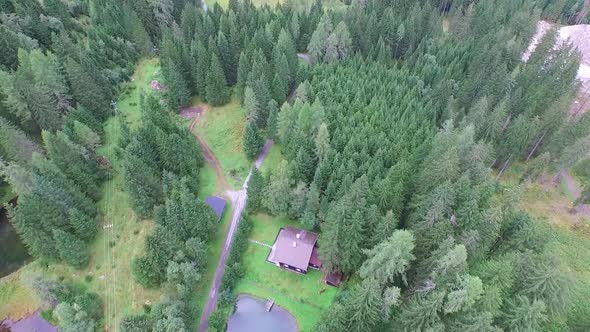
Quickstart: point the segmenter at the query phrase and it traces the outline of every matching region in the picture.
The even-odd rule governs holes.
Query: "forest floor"
[[[7,316],[17,320],[38,309],[39,301],[28,288],[28,282],[34,275],[72,282],[83,289],[95,292],[100,296],[105,311],[104,326],[106,331],[114,331],[118,329],[120,319],[129,314],[141,312],[143,305],[156,302],[162,294],[162,290],[147,290],[137,284],[133,279],[131,271],[131,260],[143,251],[145,237],[152,232],[153,224],[152,220],[139,220],[129,206],[127,194],[123,190],[123,178],[121,164],[116,147],[120,136],[120,121],[127,121],[131,128],[138,127],[140,120],[139,95],[144,92],[149,92],[149,83],[156,77],[159,70],[158,59],[144,59],[139,62],[131,82],[125,83],[118,101],[118,112],[105,123],[105,139],[98,153],[106,156],[112,163],[112,177],[102,185],[102,198],[98,203],[99,213],[101,217],[99,233],[90,248],[90,261],[87,267],[80,270],[61,264],[42,265],[37,259],[9,277],[0,281],[0,294],[9,294],[0,296],[0,316]]]
[[[243,258],[243,263],[245,271],[244,277],[237,283],[235,291],[237,294],[246,293],[264,299],[274,298],[276,304],[287,310],[294,316],[298,323],[299,330],[303,332],[312,331],[320,319],[323,312],[329,308],[339,289],[325,284],[322,279],[322,272],[311,269],[306,275],[302,275],[281,269],[265,261],[269,253],[269,248],[254,241],[269,245],[272,245],[278,232],[281,227],[291,226],[301,228],[301,224],[284,217],[274,217],[264,214],[258,214],[249,216],[253,226],[249,237],[250,241],[247,251]]]

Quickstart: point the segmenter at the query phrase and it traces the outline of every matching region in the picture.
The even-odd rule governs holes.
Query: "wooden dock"
[[[274,304],[275,299],[268,299],[265,306],[267,313],[268,311],[269,313],[272,308]]]

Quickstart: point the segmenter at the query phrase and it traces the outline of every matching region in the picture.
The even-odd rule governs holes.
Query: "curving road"
[[[218,298],[220,285],[226,262],[231,246],[232,241],[239,223],[241,215],[246,205],[248,183],[252,172],[249,173],[242,187],[239,191],[227,191],[227,196],[231,198],[232,206],[232,214],[230,226],[228,227],[223,247],[216,269],[215,274],[208,296],[207,302],[204,308],[200,319],[199,332],[206,332],[208,326],[207,321],[210,315],[214,310],[216,306]],[[267,140],[255,162],[255,167],[259,169],[274,141]]]

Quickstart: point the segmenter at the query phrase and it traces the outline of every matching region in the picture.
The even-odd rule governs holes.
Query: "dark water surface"
[[[11,332],[58,332],[57,328],[41,318],[39,312],[36,312],[31,315],[18,321],[14,322],[10,320],[6,320],[0,323],[0,332],[10,331]]]
[[[228,320],[227,332],[298,332],[297,323],[293,316],[285,310],[276,305],[274,305],[271,311],[267,312],[265,306],[265,301],[256,299],[246,295],[240,295],[238,298],[235,311]]]
[[[0,278],[1,278],[13,272],[21,267],[31,258],[27,250],[27,249],[21,241],[12,224],[8,221],[6,208],[0,207]]]

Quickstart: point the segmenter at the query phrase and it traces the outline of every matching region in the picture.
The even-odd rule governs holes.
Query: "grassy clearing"
[[[243,142],[243,136],[245,125],[245,120],[243,112],[237,99],[233,98],[230,103],[220,107],[210,107],[204,114],[196,128],[205,139],[213,152],[219,161],[226,177],[231,185],[236,188],[240,188],[252,165],[247,159],[242,150]]]
[[[208,196],[220,194],[218,187],[216,175],[212,167],[205,163],[205,167],[202,168],[199,174],[199,199],[204,199]]]
[[[38,299],[32,291],[26,284],[21,276],[24,270],[22,269],[0,280],[0,320],[6,318],[10,318],[13,320],[17,320],[25,317],[37,310],[40,304]]]
[[[547,224],[551,235],[551,240],[547,245],[547,249],[561,258],[564,268],[572,273],[576,280],[576,287],[573,293],[573,304],[567,315],[570,323],[575,326],[581,326],[580,321],[584,321],[586,328],[590,322],[590,292],[590,237],[583,238],[578,234],[566,229],[552,225]]]
[[[287,310],[294,316],[298,323],[300,331],[312,331],[318,322],[323,311],[329,308],[337,292],[336,288],[324,285],[321,272],[312,270],[306,275],[301,275],[280,269],[273,265],[266,262],[266,258],[269,252],[268,248],[253,243],[249,243],[248,249],[243,259],[243,264],[245,268],[245,275],[238,283],[235,290],[236,293],[247,293],[263,299],[274,298],[277,305]],[[281,216],[277,218],[262,214],[251,216],[253,227],[249,239],[257,240],[268,244],[272,244],[280,227],[290,226],[302,227],[297,223]]]
[[[281,149],[278,144],[274,143],[268,153],[263,163],[262,164],[260,169],[263,175],[266,176],[274,169],[277,168],[280,163],[284,158],[281,153]]]
[[[576,280],[576,288],[573,293],[573,306],[567,313],[568,323],[572,326],[587,326],[590,322],[590,274],[590,220],[579,214],[570,213],[574,203],[572,195],[563,181],[556,187],[547,184],[531,183],[525,185],[521,203],[521,207],[535,217],[538,222],[539,227],[546,229],[549,239],[546,250],[560,257],[564,270],[571,272]],[[517,164],[505,177],[503,183],[510,187],[515,185],[524,170],[522,165]]]
[[[149,85],[159,68],[158,59],[146,59],[139,62],[132,81],[125,84],[118,102],[119,114],[109,119],[104,125],[105,135],[103,145],[98,152],[108,158],[112,164],[112,178],[104,183],[102,198],[98,203],[101,220],[101,227],[96,239],[90,247],[90,262],[85,269],[80,270],[61,264],[42,265],[38,260],[23,268],[23,273],[42,276],[72,282],[99,295],[109,316],[105,318],[105,328],[112,331],[117,330],[120,319],[127,314],[140,312],[144,303],[152,303],[158,300],[161,294],[161,290],[147,290],[136,284],[131,273],[131,260],[143,251],[145,237],[153,230],[153,222],[149,220],[140,221],[129,207],[127,194],[123,192],[123,176],[121,166],[116,154],[116,146],[120,133],[119,121],[126,120],[131,127],[137,127],[140,120],[139,98],[141,93],[149,90]],[[12,318],[21,311],[22,303],[27,303],[27,310],[38,307],[38,301],[25,286],[11,276],[0,281],[0,318],[11,307],[9,314]],[[112,228],[103,229],[102,226],[113,224]]]

